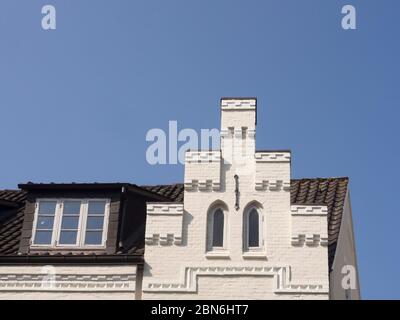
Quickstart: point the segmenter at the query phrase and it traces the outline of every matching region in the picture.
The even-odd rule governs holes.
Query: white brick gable
[[[184,204],[147,204],[145,263],[142,299],[329,299],[329,288],[327,240],[327,206],[292,206],[290,202],[290,177],[291,156],[289,151],[256,152],[255,145],[256,115],[256,99],[221,99],[221,151],[192,151],[186,153]],[[246,213],[252,208],[256,208],[260,215],[261,243],[256,250],[246,250]],[[210,216],[218,206],[224,211],[224,246],[213,250],[209,247],[210,227]]]

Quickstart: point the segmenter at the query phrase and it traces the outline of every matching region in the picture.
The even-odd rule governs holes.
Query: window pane
[[[85,240],[85,244],[92,245],[101,245],[102,243],[102,231],[87,231],[86,234]]]
[[[64,203],[63,214],[66,215],[78,215],[80,214],[80,210],[81,202],[79,201],[65,201]]]
[[[79,216],[74,216],[70,217],[70,216],[65,217],[65,215],[62,219],[62,222],[61,229],[78,229],[79,220]]]
[[[223,247],[223,242],[224,222],[224,215],[221,209],[219,209],[214,213],[213,222],[213,244],[212,242],[213,247]]]
[[[54,219],[54,217],[43,217],[39,216],[38,218],[37,225],[37,229],[53,229]]]
[[[259,217],[258,213],[254,208],[249,214],[249,222],[248,220],[249,226],[248,230],[249,234],[248,237],[249,241],[248,246],[251,247],[259,247]]]
[[[60,236],[59,244],[69,244],[74,245],[76,244],[77,232],[75,231],[61,231]]]
[[[88,213],[89,215],[98,214],[104,215],[105,210],[105,206],[106,202],[104,201],[90,201],[89,204]]]
[[[57,202],[55,201],[40,201],[39,206],[39,214],[44,215],[54,215],[55,213]]]
[[[95,229],[103,229],[103,217],[99,217],[95,216],[96,217],[88,217],[87,224],[86,230]]]
[[[34,244],[51,244],[52,235],[52,231],[36,231],[35,239],[34,240]]]

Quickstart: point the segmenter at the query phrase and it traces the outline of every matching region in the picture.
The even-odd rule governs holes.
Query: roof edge
[[[54,264],[66,264],[64,263],[73,264],[83,264],[87,263],[110,264],[116,264],[114,263],[123,264],[125,263],[130,264],[143,264],[144,260],[143,255],[115,254],[113,255],[88,255],[84,256],[64,255],[51,256],[47,255],[46,256],[18,255],[9,255],[11,256],[3,255],[0,256],[0,265],[19,264],[45,264],[49,263]]]

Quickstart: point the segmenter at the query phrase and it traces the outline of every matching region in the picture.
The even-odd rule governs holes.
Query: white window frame
[[[104,249],[106,246],[108,227],[110,208],[110,199],[102,198],[41,198],[36,200],[34,218],[32,231],[32,235],[30,243],[32,248],[51,248],[74,249],[84,248],[97,249]],[[61,233],[61,226],[64,203],[67,201],[77,201],[81,202],[76,244],[59,244],[59,241]],[[100,245],[96,244],[85,244],[86,227],[88,215],[88,206],[90,201],[105,201],[106,203],[105,207],[102,237],[102,242]],[[34,241],[36,234],[37,224],[39,213],[39,208],[40,202],[44,202],[49,201],[57,202],[55,213],[52,234],[52,239],[50,244],[35,244]]]
[[[264,232],[263,234],[264,228],[264,216],[261,210],[258,206],[254,205],[251,206],[245,210],[244,215],[244,234],[243,238],[244,244],[243,246],[244,252],[259,252],[263,250],[264,248]],[[249,226],[250,228],[249,220],[250,214],[252,210],[256,210],[258,214],[259,222],[258,226],[259,240],[259,246],[257,247],[249,247]]]
[[[223,252],[227,250],[228,246],[227,242],[228,240],[228,219],[227,210],[222,206],[215,206],[209,211],[207,219],[207,252]],[[219,210],[221,210],[223,214],[224,218],[223,233],[223,246],[221,247],[214,247],[213,245],[214,223],[214,217],[215,213]]]

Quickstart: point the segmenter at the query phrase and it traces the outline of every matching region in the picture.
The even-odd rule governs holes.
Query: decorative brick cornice
[[[216,191],[220,190],[220,181],[214,181],[210,179],[206,179],[208,180],[189,180],[185,181],[184,186],[186,191],[212,191],[212,190]]]
[[[185,163],[217,163],[221,162],[221,152],[219,151],[187,151],[185,155]]]
[[[181,270],[181,280],[175,283],[165,282],[154,283],[150,282],[145,283],[143,290],[145,292],[178,292],[195,293],[198,289],[198,277],[203,276],[249,276],[274,277],[274,292],[277,294],[283,293],[290,294],[297,294],[301,293],[310,294],[328,294],[329,290],[322,285],[316,284],[308,284],[304,285],[291,283],[290,268],[289,266],[279,267],[266,267],[268,266],[260,267],[215,267],[186,267]]]
[[[103,292],[107,291],[114,292],[128,291],[133,292],[135,291],[136,274],[121,274],[117,275],[103,274],[57,274],[50,278],[45,274],[0,274],[0,291],[48,291],[91,292]]]
[[[319,234],[297,234],[299,235],[292,236],[291,241],[292,245],[297,246],[301,246],[305,245],[310,246],[316,246],[320,245],[323,246],[327,246],[328,244],[328,237],[326,236],[322,236]]]
[[[224,110],[239,110],[237,109],[244,110],[255,110],[256,106],[256,99],[221,99],[221,109]]]
[[[150,215],[182,215],[183,213],[183,204],[173,203],[147,203],[147,214]]]
[[[145,244],[148,245],[158,245],[156,244],[165,245],[181,245],[182,243],[182,235],[170,234],[163,233],[165,234],[154,234],[146,235],[145,240]]]
[[[328,210],[327,206],[321,206],[301,205],[292,205],[291,208],[291,215],[294,216],[325,216],[328,214]]]
[[[256,163],[275,162],[290,162],[291,158],[291,156],[290,152],[257,152],[256,151],[255,156]]]
[[[265,180],[259,179],[261,180],[256,180],[255,185],[255,189],[259,191],[268,190],[275,191],[279,190],[290,191],[290,181],[277,180],[275,179]]]

